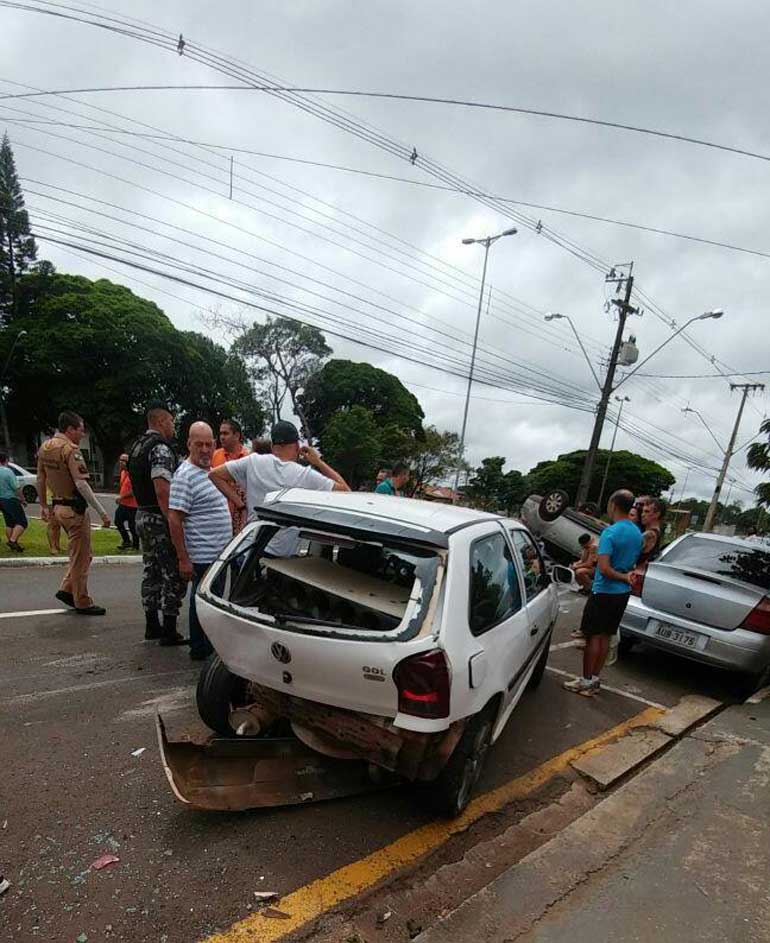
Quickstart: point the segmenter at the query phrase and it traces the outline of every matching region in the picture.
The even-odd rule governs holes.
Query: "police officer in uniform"
[[[91,558],[91,530],[88,505],[100,515],[104,528],[110,527],[110,518],[90,488],[88,469],[78,446],[85,432],[83,418],[74,412],[63,411],[58,418],[58,432],[41,446],[38,452],[37,471],[37,489],[41,506],[41,518],[47,522],[52,518],[65,530],[68,537],[69,566],[56,597],[81,615],[104,615],[106,610],[102,607],[94,604],[88,593],[87,581]],[[49,488],[52,494],[51,508],[47,505]]]
[[[147,430],[129,449],[128,468],[138,506],[136,524],[142,547],[144,567],[141,596],[146,619],[145,640],[158,640],[161,647],[188,644],[188,640],[177,632],[177,619],[186,590],[186,584],[179,574],[178,560],[168,527],[168,503],[171,480],[178,464],[178,459],[172,444],[174,433],[174,416],[163,406],[152,406],[147,413]],[[164,617],[161,624],[159,613]]]

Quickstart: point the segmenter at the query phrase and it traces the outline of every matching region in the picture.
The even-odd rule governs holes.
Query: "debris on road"
[[[142,747],[132,751],[131,752],[131,756],[134,757],[139,757],[145,752],[147,748],[146,747]]]
[[[101,856],[94,861],[90,867],[94,870],[101,870],[120,861],[119,857],[113,854],[108,853]]]
[[[11,885],[7,879],[0,875],[0,896],[7,892]]]
[[[280,895],[276,892],[272,891],[255,891],[254,894],[255,898],[259,901],[265,901],[277,899]]]
[[[382,926],[390,919],[392,915],[392,911],[388,910],[378,914],[375,922],[378,927]]]
[[[83,931],[76,939],[76,943],[87,943],[88,938],[87,934]]]
[[[262,916],[274,919],[287,920],[291,918],[291,915],[277,909],[270,907],[261,912]]]
[[[422,926],[415,921],[410,918],[406,922],[406,928],[410,939],[415,939],[422,931]]]

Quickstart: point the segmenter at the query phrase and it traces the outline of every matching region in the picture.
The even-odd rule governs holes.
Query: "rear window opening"
[[[338,629],[345,633],[396,634],[412,637],[420,631],[435,587],[440,557],[436,552],[373,540],[362,541],[344,536],[263,524],[255,533],[256,540],[236,561],[226,596],[231,604],[250,611],[256,617],[265,616],[287,630],[327,634]],[[294,550],[291,556],[275,555],[271,550]]]
[[[749,548],[725,541],[687,537],[667,551],[660,562],[668,564],[674,564],[679,567],[690,567],[720,576],[732,578],[770,592],[770,552],[759,547]]]

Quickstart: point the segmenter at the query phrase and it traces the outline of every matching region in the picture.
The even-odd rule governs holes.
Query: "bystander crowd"
[[[114,520],[115,525],[122,541],[118,548],[119,551],[139,548],[139,539],[136,527],[137,501],[133,491],[131,480],[127,469],[128,461],[128,453],[122,453],[119,460],[120,473],[119,484],[119,491]]]
[[[174,416],[163,406],[152,406],[147,413],[147,430],[134,444],[129,452],[128,469],[138,506],[136,521],[142,549],[144,568],[141,590],[142,603],[145,614],[145,640],[158,640],[161,646],[185,645],[187,641],[177,630],[177,620],[187,586],[179,573],[177,556],[168,528],[168,504],[171,481],[178,464],[177,456],[172,444],[174,433]],[[158,613],[163,615],[162,624]]]
[[[20,553],[25,549],[18,541],[28,526],[28,521],[23,507],[26,503],[20,490],[20,481],[8,464],[8,455],[0,451],[0,509],[4,519],[7,545],[12,551]]]
[[[204,422],[195,422],[190,427],[188,439],[188,457],[177,469],[172,480],[169,496],[169,528],[178,559],[179,574],[183,580],[190,583],[189,618],[190,659],[203,660],[214,651],[197,617],[196,600],[197,588],[207,569],[232,538],[232,522],[227,500],[209,478],[214,448],[212,428]]]
[[[239,423],[233,419],[226,419],[221,422],[219,430],[220,447],[214,450],[209,467],[216,468],[230,461],[235,461],[250,454],[243,442],[243,431]],[[228,501],[232,523],[232,531],[233,535],[239,534],[246,522],[245,493],[241,487],[237,492],[243,503],[239,508],[235,503]]]
[[[629,598],[632,578],[631,573],[640,555],[642,547],[642,535],[629,516],[634,504],[634,497],[630,491],[620,489],[609,498],[608,509],[611,525],[602,531],[598,546],[597,571],[594,577],[591,594],[584,608],[580,629],[586,641],[583,657],[583,675],[564,684],[565,689],[589,697],[600,691],[600,675],[606,661],[612,636],[617,632]]]
[[[396,496],[401,496],[402,490],[406,485],[410,476],[410,470],[407,465],[399,462],[394,465],[389,475],[377,484],[374,493]]]
[[[210,472],[211,480],[227,498],[237,506],[244,507],[244,502],[238,492],[238,488],[245,490],[248,521],[256,519],[256,509],[262,505],[268,493],[294,487],[318,491],[350,491],[348,485],[338,473],[322,460],[318,452],[310,446],[300,447],[298,430],[290,421],[279,421],[273,425],[271,432],[271,455],[262,455],[253,453],[236,461],[228,462]],[[265,551],[273,555],[283,557],[295,555],[299,530],[287,527],[273,537]],[[309,463],[306,467],[297,463],[300,457]]]

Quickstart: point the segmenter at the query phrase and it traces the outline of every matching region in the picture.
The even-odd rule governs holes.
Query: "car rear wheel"
[[[469,720],[462,736],[450,758],[436,780],[425,784],[425,794],[427,802],[433,811],[440,815],[451,818],[459,816],[468,805],[474,787],[481,773],[491,739],[495,714],[493,708],[489,707]]]
[[[543,521],[550,522],[555,520],[562,515],[569,505],[569,495],[563,490],[555,489],[543,496],[540,502],[538,511],[539,515]]]
[[[617,653],[619,658],[627,656],[632,650],[635,644],[635,639],[631,636],[621,632],[618,643]]]
[[[237,736],[230,723],[230,715],[233,708],[244,705],[247,684],[246,680],[232,673],[224,664],[219,656],[214,653],[203,666],[196,690],[196,701],[199,714],[204,723],[221,736]]]
[[[31,485],[27,485],[22,488],[22,492],[24,499],[27,503],[36,503],[38,499],[37,491],[35,487]]]

